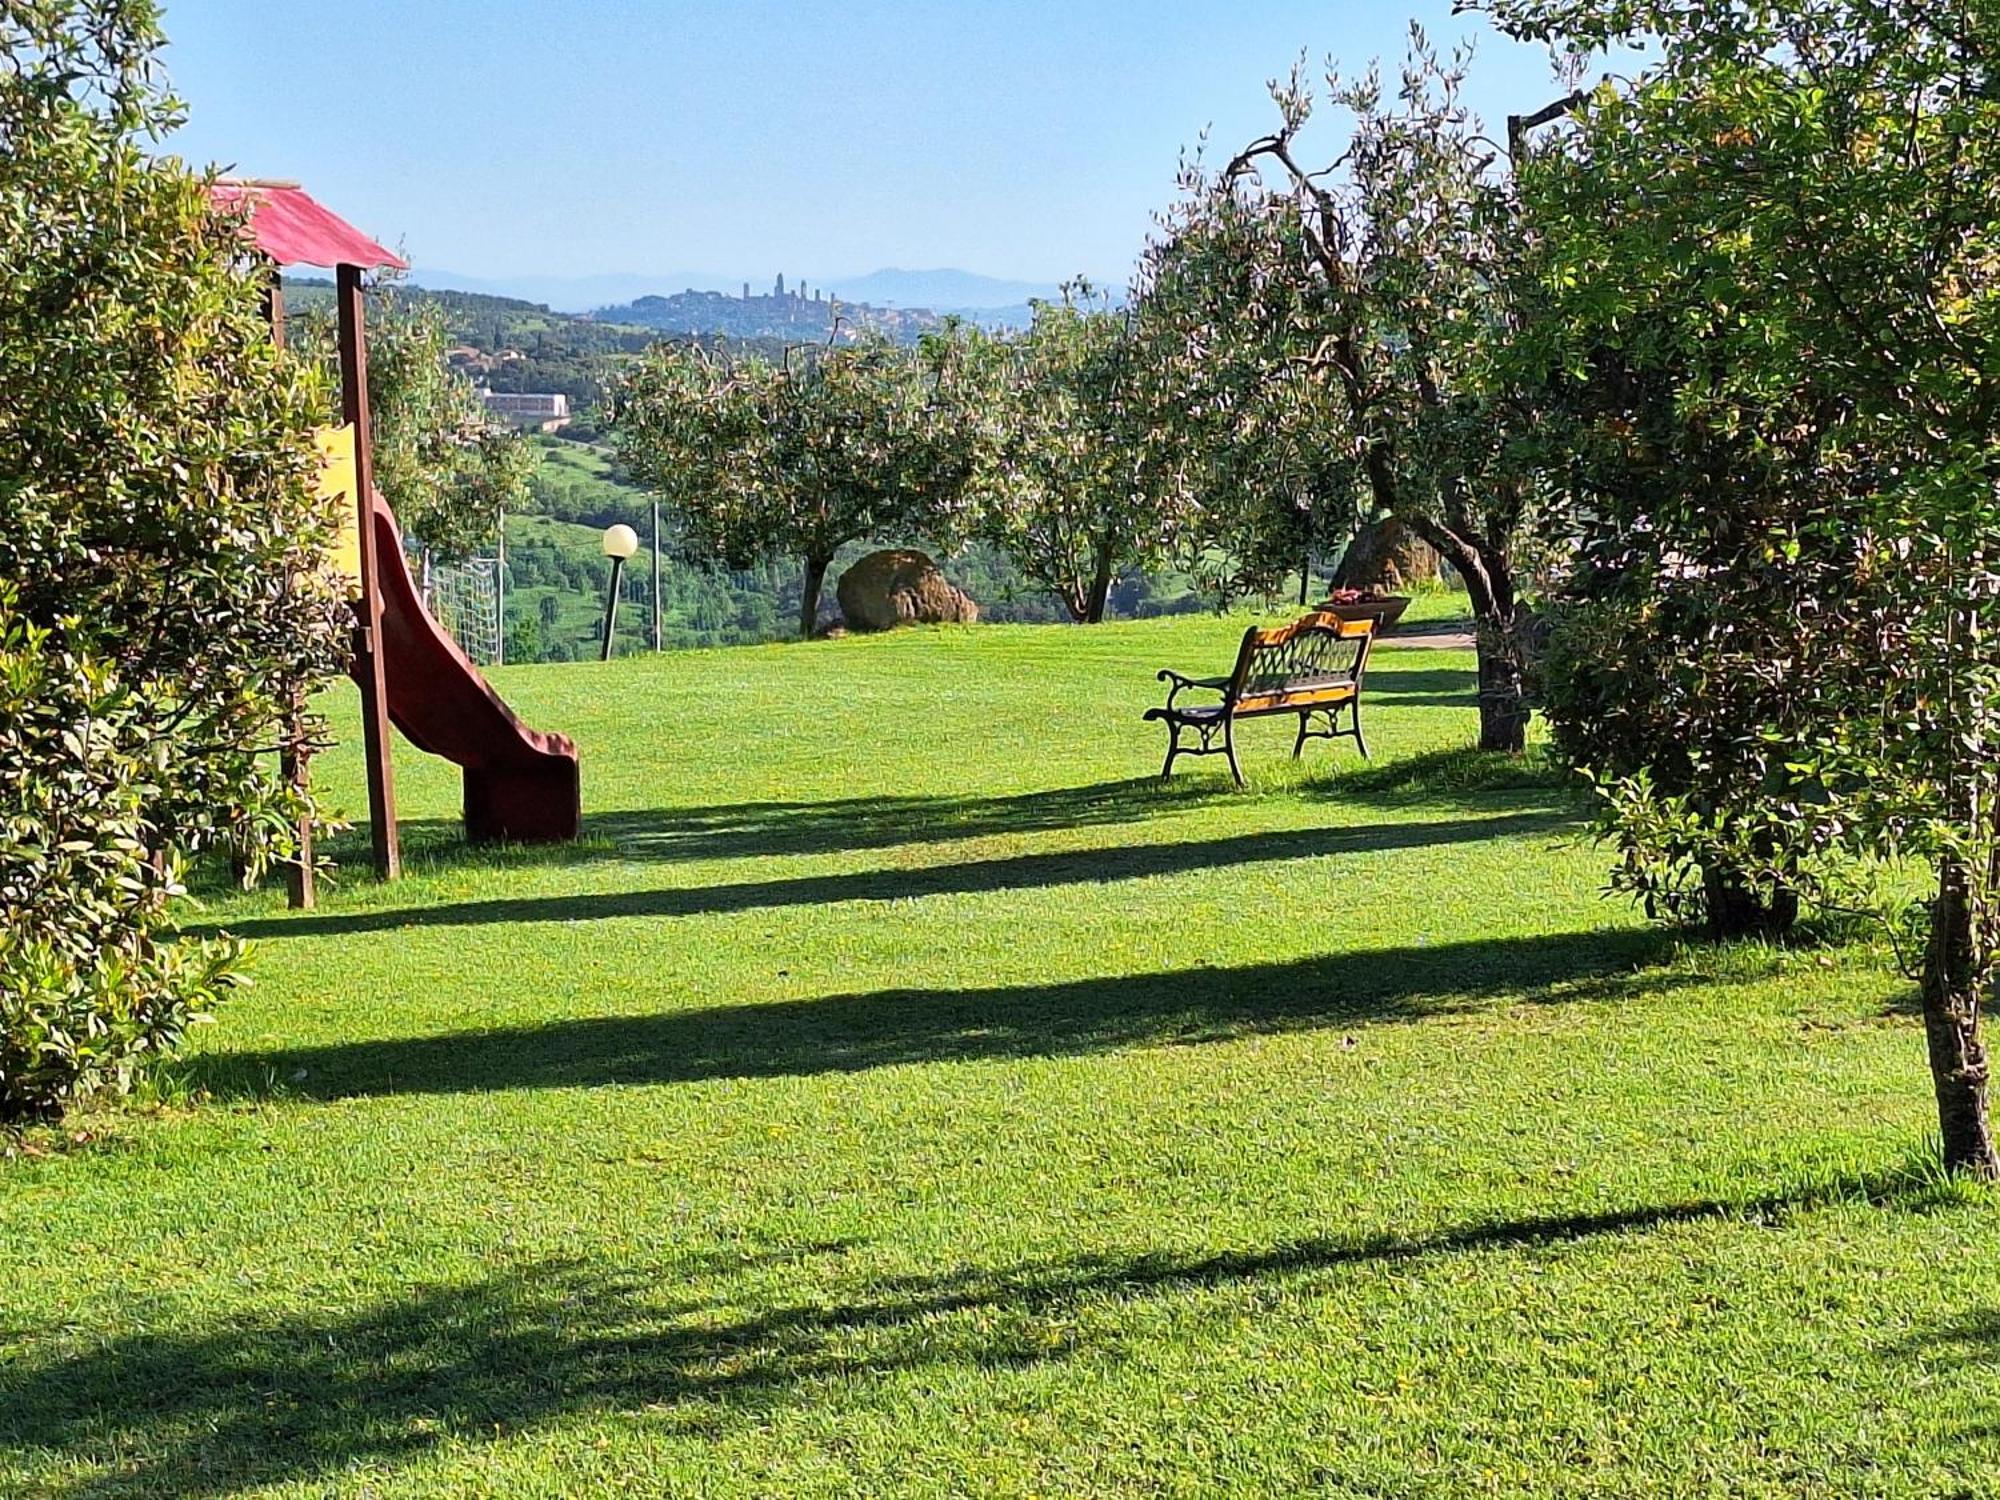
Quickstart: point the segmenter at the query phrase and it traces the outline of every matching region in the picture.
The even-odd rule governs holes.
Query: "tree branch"
[[[1570,113],[1589,97],[1581,90],[1575,90],[1563,98],[1554,101],[1527,115],[1508,115],[1507,130],[1510,158],[1517,160],[1525,151],[1527,133]]]

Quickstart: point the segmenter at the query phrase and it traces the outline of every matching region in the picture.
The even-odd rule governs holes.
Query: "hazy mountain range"
[[[669,295],[688,290],[740,295],[747,279],[754,295],[771,292],[774,277],[726,277],[707,272],[673,271],[654,274],[606,274],[578,277],[531,275],[490,278],[465,276],[440,268],[418,267],[410,273],[414,284],[435,290],[454,290],[522,299],[564,312],[582,312],[633,302],[646,295]],[[1058,284],[999,279],[957,269],[913,270],[889,268],[858,276],[806,281],[809,286],[841,300],[894,309],[921,308],[940,313],[1020,312],[1030,300],[1058,298]],[[787,287],[797,289],[797,277],[787,274]]]

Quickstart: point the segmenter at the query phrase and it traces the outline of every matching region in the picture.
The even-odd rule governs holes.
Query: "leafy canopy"
[[[228,958],[164,935],[178,857],[226,844],[253,866],[287,850],[295,820],[313,811],[267,753],[282,740],[313,737],[303,695],[339,667],[347,611],[322,561],[332,525],[314,491],[311,429],[327,412],[322,382],[273,347],[260,305],[262,271],[247,261],[238,226],[210,213],[204,178],[148,148],[178,117],[150,80],[160,38],[151,6],[131,0],[0,0],[0,417],[0,933],[0,1113],[47,1111],[172,1043],[186,1017],[226,984]]]
[[[660,495],[676,520],[685,553],[740,568],[777,555],[800,557],[806,564],[800,619],[801,634],[813,633],[823,575],[841,546],[857,539],[906,533],[946,535],[962,523],[976,435],[964,405],[941,394],[953,370],[871,335],[852,342],[794,350],[780,363],[682,344],[657,345],[625,380],[616,397],[617,449],[628,471]]]

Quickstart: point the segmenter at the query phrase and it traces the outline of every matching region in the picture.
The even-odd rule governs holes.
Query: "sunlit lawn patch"
[[[413,876],[386,890],[348,873],[316,914],[289,916],[272,896],[214,900],[205,917],[256,939],[260,983],[205,1032],[185,1077],[206,1099],[89,1120],[94,1140],[0,1166],[0,1493],[97,1495],[731,1493],[1926,1494],[1988,1491],[1999,1479],[2000,1269],[1991,1201],[1914,1176],[1930,1102],[1906,986],[1872,948],[1683,952],[1599,898],[1603,855],[1577,839],[1574,804],[1537,769],[1474,764],[1469,656],[1383,649],[1367,707],[1374,766],[1318,745],[1294,768],[1282,723],[1245,732],[1246,793],[1208,762],[1158,784],[1153,669],[1222,670],[1244,622],[1186,619],[1090,629],[983,628],[499,673],[524,718],[579,739],[591,842],[572,850],[471,855],[456,846],[451,768],[399,753]],[[319,773],[352,800],[358,767],[344,748]]]

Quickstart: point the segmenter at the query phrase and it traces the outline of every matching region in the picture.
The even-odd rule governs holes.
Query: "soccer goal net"
[[[473,558],[454,563],[431,562],[424,570],[425,604],[438,624],[449,633],[471,660],[482,667],[498,664],[501,658],[502,642],[500,569],[497,559]]]

